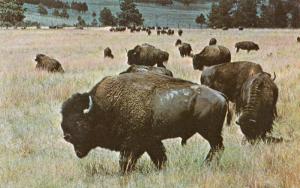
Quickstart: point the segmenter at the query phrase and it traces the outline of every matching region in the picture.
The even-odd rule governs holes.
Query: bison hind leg
[[[167,160],[166,151],[164,146],[162,142],[160,141],[158,142],[152,143],[152,145],[147,149],[147,153],[148,153],[151,159],[154,164],[159,170],[163,168]]]
[[[211,147],[210,151],[209,152],[206,157],[205,162],[210,162],[215,158],[216,158],[218,162],[219,160],[221,155],[224,150],[223,139],[221,135],[217,136],[213,138],[208,138],[208,141]]]

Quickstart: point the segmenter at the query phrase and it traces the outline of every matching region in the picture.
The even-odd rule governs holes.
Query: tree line
[[[37,5],[41,4],[42,5],[47,7],[47,8],[66,9],[71,9],[76,10],[80,12],[84,12],[88,11],[88,6],[85,1],[84,3],[74,1],[69,4],[68,2],[64,2],[59,0],[21,0],[19,0],[24,2],[22,3],[25,3]]]
[[[219,28],[224,27],[236,27],[269,28],[283,28],[287,27],[300,28],[300,4],[298,0],[221,0],[217,3],[213,3],[209,15],[207,16],[208,20],[208,27],[215,27]]]

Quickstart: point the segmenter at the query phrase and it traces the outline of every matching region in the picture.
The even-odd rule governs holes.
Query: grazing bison
[[[175,44],[175,46],[181,45],[182,43],[183,42],[179,39],[178,39]]]
[[[138,45],[133,49],[128,51],[127,55],[128,57],[128,64],[131,65],[136,64],[134,65],[139,65],[154,66],[156,63],[158,67],[165,67],[163,63],[168,61],[169,57],[169,53],[156,48],[153,46],[146,43],[147,44]]]
[[[63,103],[62,110],[62,121],[61,125],[64,135],[65,140],[73,144],[76,155],[80,158],[85,157],[93,148],[100,147],[120,152],[120,168],[123,173],[130,172],[144,152],[148,153],[151,159],[158,169],[161,169],[167,160],[162,140],[170,138],[181,137],[188,137],[196,133],[202,135],[209,143],[211,148],[206,158],[208,162],[212,160],[217,152],[224,149],[222,134],[222,129],[227,109],[227,102],[222,94],[207,87],[204,87],[194,83],[158,74],[144,73],[128,73],[112,77],[106,77],[93,88],[90,92],[81,94],[77,93]]]
[[[52,72],[57,72],[64,73],[64,71],[61,65],[58,61],[43,54],[38,54],[36,57],[35,61],[37,62],[36,67],[36,69],[47,70],[45,71]]]
[[[113,60],[114,56],[112,53],[111,49],[108,47],[104,49],[104,58],[109,57],[107,58],[112,58]]]
[[[251,50],[255,50],[257,51],[259,50],[259,46],[255,43],[251,41],[241,41],[243,42],[239,42],[235,44],[235,48],[237,49],[236,52],[238,53],[240,49],[245,50],[247,50],[248,54]]]
[[[183,32],[183,30],[179,29],[178,31],[178,35],[181,36],[182,36]]]
[[[132,65],[125,71],[120,73],[120,74],[131,73],[144,72],[148,72],[164,75],[168,76],[173,77],[173,73],[169,70],[165,68],[161,67],[153,67],[141,65]]]
[[[240,26],[238,29],[241,31],[245,30],[244,29],[244,28]]]
[[[219,64],[227,63],[231,61],[231,54],[228,48],[218,45],[214,45],[210,46],[206,46],[199,54],[194,55],[193,60],[193,65],[194,69],[203,70],[204,66],[211,66]]]
[[[209,42],[210,47],[212,45],[216,45],[217,44],[217,40],[215,38],[211,38]]]
[[[191,56],[192,48],[190,44],[186,43],[182,43],[179,47],[179,49],[178,47],[181,57],[190,56]]]
[[[245,81],[253,75],[258,73],[262,73],[263,71],[262,67],[258,64],[250,62],[244,61],[236,62],[222,64],[208,67],[202,71],[201,78],[201,84],[205,85],[209,87],[225,94],[231,102],[236,103],[240,103],[239,100],[241,93],[241,89]],[[237,110],[239,109],[237,105]]]
[[[274,81],[275,78],[271,80],[271,75],[267,73],[258,73],[247,80],[243,85],[241,92],[241,102],[240,106],[242,107],[240,116],[238,119],[237,124],[240,125],[242,131],[250,143],[255,143],[256,140],[261,139],[267,143],[272,142],[281,142],[283,138],[276,138],[266,135],[271,132],[273,127],[273,122],[277,115],[276,105],[278,97],[278,89]]]

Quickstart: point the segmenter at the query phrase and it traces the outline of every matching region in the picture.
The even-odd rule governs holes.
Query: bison
[[[251,41],[241,41],[243,42],[239,42],[235,44],[235,48],[237,49],[236,52],[238,53],[240,49],[245,50],[247,50],[248,54],[251,50],[255,50],[258,51],[260,49],[258,45],[258,44],[255,43]]]
[[[175,46],[178,46],[182,44],[182,42],[179,38],[175,43]]]
[[[206,46],[199,54],[194,55],[193,60],[193,66],[195,70],[203,70],[204,66],[211,66],[219,64],[227,63],[231,61],[231,54],[228,48],[218,45],[214,45],[210,46]]]
[[[36,57],[35,61],[37,62],[36,67],[36,69],[45,70],[49,72],[55,72],[64,73],[64,71],[61,65],[58,61],[43,54],[38,54]]]
[[[186,43],[182,43],[179,47],[179,49],[178,47],[181,57],[190,56],[191,56],[192,48],[190,44]]]
[[[161,67],[153,67],[141,65],[131,65],[126,71],[119,73],[121,74],[130,73],[145,72],[149,72],[157,74],[160,74],[168,76],[173,77],[173,73],[169,70],[165,68]]]
[[[262,67],[258,64],[251,62],[243,61],[235,62],[217,65],[209,67],[204,70],[201,75],[201,84],[205,85],[211,88],[221,92],[225,94],[232,103],[237,103],[240,95],[241,89],[245,81],[253,75],[258,73],[262,73],[263,71]]]
[[[211,38],[209,42],[210,47],[212,45],[216,45],[217,44],[217,40],[215,38]]]
[[[165,51],[163,51],[153,46],[146,43],[145,44],[139,45],[137,45],[134,49],[130,50],[127,52],[128,60],[128,64],[131,65],[136,64],[134,65],[139,65],[154,66],[156,63],[158,67],[165,67],[163,63],[168,61],[169,57],[169,53]]]
[[[211,148],[206,158],[207,163],[215,157],[217,152],[224,150],[222,134],[223,124],[227,110],[228,105],[224,96],[220,93],[207,87],[204,87],[194,83],[158,74],[142,73],[128,73],[112,77],[106,77],[95,86],[90,92],[81,94],[77,93],[63,103],[62,110],[62,119],[61,126],[65,140],[73,145],[77,157],[82,158],[88,155],[89,151],[96,147],[100,147],[120,152],[120,163],[121,172],[126,173],[134,169],[135,164],[144,152],[148,153],[152,161],[159,170],[163,167],[167,159],[166,152],[162,140],[170,138],[181,137],[189,137],[197,132],[204,137],[209,143]]]
[[[258,73],[251,77],[243,84],[241,92],[241,104],[238,106],[241,106],[241,114],[236,123],[240,126],[242,131],[250,143],[255,143],[256,140],[262,140],[268,143],[273,142],[281,142],[283,138],[276,138],[266,135],[271,132],[273,127],[273,122],[277,116],[277,112],[276,105],[278,97],[278,88],[274,82],[274,79],[271,79],[271,75],[263,72],[264,73]]]
[[[113,59],[114,58],[114,54],[113,56],[111,49],[108,47],[104,49],[104,58],[108,57],[109,58]]]
[[[178,31],[178,35],[181,36],[182,36],[183,32],[183,30],[179,29]]]

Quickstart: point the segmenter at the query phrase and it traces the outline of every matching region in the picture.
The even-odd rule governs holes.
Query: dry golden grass
[[[125,33],[110,33],[106,31],[97,29],[80,30],[66,29],[57,31],[45,30],[0,30],[0,160],[0,187],[196,187],[289,187],[300,187],[300,115],[300,44],[296,44],[296,37],[300,34],[300,30],[246,30],[242,32],[235,30],[224,31],[216,30],[185,30],[182,39],[192,44],[194,52],[199,52],[208,42],[211,37],[216,37],[219,43],[230,48],[234,60],[247,60],[260,63],[267,72],[276,72],[277,76],[276,82],[280,90],[280,95],[278,103],[279,117],[275,124],[274,135],[283,136],[287,141],[281,144],[269,145],[260,143],[254,146],[241,144],[243,138],[238,126],[224,127],[224,143],[226,148],[219,165],[206,166],[202,163],[209,149],[208,143],[199,136],[194,136],[188,143],[187,147],[181,147],[179,138],[165,141],[168,158],[167,168],[162,171],[157,171],[146,154],[139,160],[136,171],[127,176],[121,176],[118,171],[118,153],[98,148],[94,150],[84,159],[80,160],[76,157],[72,146],[63,140],[60,124],[61,119],[60,110],[62,102],[74,93],[87,91],[105,76],[117,74],[127,68],[125,48],[129,49],[138,44],[148,42],[170,53],[170,59],[167,67],[178,77],[199,83],[200,72],[193,70],[190,58],[181,58],[174,44],[176,36],[159,36],[153,35],[149,37],[144,33],[135,34]],[[50,74],[46,72],[39,72],[34,69],[35,65],[34,58],[37,53],[44,53],[58,59],[66,70],[65,74]],[[244,51],[238,54],[234,53],[234,43],[241,40],[252,40],[258,42],[262,50],[248,54]],[[103,59],[103,48],[110,46],[115,56],[114,60]]]

